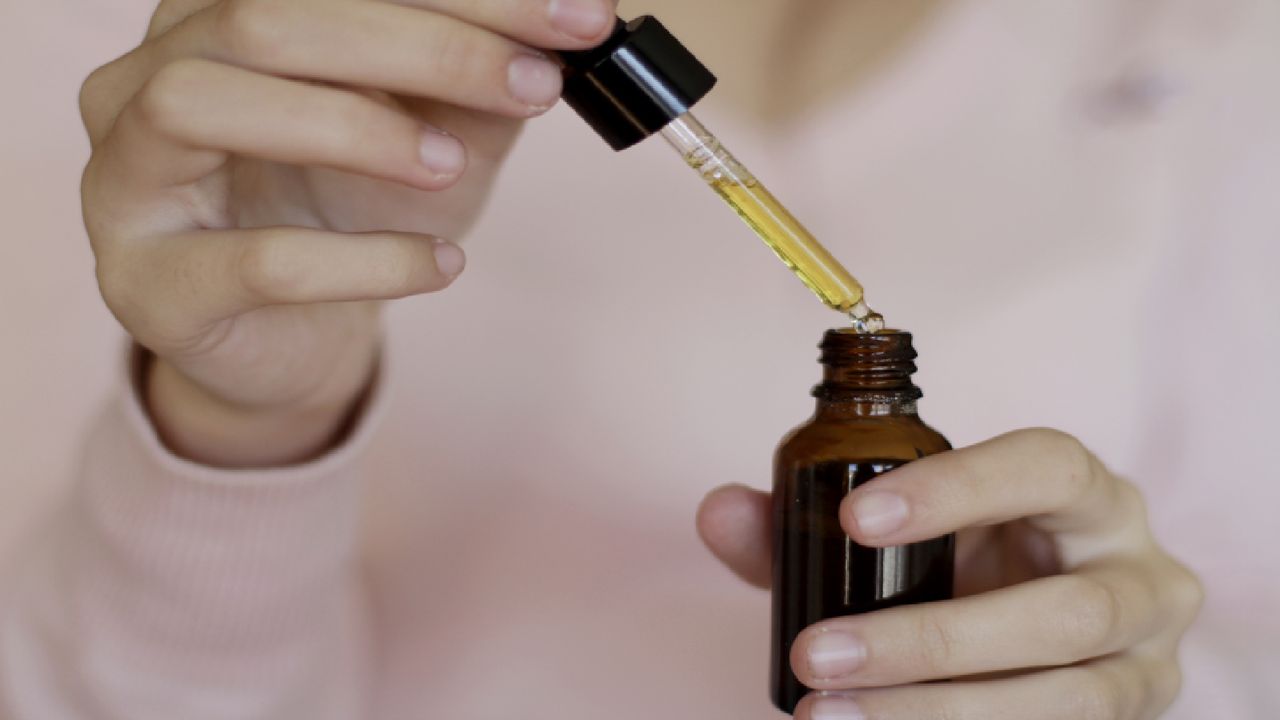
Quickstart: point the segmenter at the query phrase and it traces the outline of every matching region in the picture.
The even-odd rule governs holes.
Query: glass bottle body
[[[828,367],[828,381],[814,391],[819,397],[815,416],[785,437],[775,455],[773,502],[774,541],[771,671],[771,697],[775,705],[789,714],[809,689],[798,681],[790,667],[791,644],[802,630],[818,621],[902,605],[948,599],[952,594],[954,567],[954,537],[950,536],[899,547],[867,548],[851,540],[840,525],[837,509],[850,491],[887,471],[917,459],[950,449],[947,439],[919,419],[915,405],[916,390],[903,375],[904,388],[853,391],[841,397],[822,397],[834,376],[851,388],[848,369]],[[882,365],[868,371],[867,376],[885,376]]]

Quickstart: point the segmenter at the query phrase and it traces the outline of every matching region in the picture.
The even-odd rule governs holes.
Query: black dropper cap
[[[714,87],[717,78],[653,16],[642,16],[625,24],[620,18],[611,37],[599,47],[591,50],[559,53],[564,65],[563,98],[616,150],[626,149],[657,132],[685,113]]]

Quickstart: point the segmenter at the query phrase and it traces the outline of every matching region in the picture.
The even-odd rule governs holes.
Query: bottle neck
[[[844,402],[834,401],[818,398],[815,404],[815,416],[820,419],[864,418],[885,417],[914,417],[918,416],[916,400],[906,400],[891,402],[858,402],[848,401]]]
[[[811,392],[817,400],[817,414],[819,418],[916,416],[918,399],[924,395],[911,379],[916,370],[914,361],[917,356],[909,333],[891,330],[872,334],[861,334],[848,330],[833,330],[826,334],[821,345],[821,362],[824,368],[822,381]]]

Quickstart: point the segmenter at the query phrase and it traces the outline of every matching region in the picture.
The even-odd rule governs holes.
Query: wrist
[[[315,459],[337,445],[345,436],[372,383],[374,362],[362,390],[343,400],[287,407],[255,407],[229,402],[208,391],[165,360],[146,353],[141,365],[139,383],[143,403],[162,442],[174,454],[197,463],[223,468],[257,468],[286,466]]]

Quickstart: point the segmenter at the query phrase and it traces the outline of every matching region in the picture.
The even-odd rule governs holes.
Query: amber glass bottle
[[[868,548],[853,542],[841,528],[837,511],[842,500],[852,489],[884,472],[918,458],[950,449],[947,439],[921,421],[915,406],[922,393],[912,382],[916,357],[910,333],[892,330],[874,334],[859,334],[849,330],[828,331],[820,347],[824,380],[812,390],[817,399],[815,415],[785,438],[776,452],[773,499],[774,517],[773,611],[771,689],[774,704],[789,714],[808,690],[790,670],[789,655],[793,641],[805,627],[825,619],[912,603],[948,599],[953,591],[954,537],[883,549]]]

